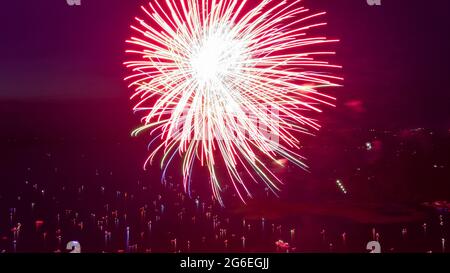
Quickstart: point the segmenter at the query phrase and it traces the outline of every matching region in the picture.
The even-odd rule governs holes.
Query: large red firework
[[[321,127],[309,113],[320,112],[320,104],[332,105],[335,99],[321,92],[326,88],[337,86],[341,79],[328,71],[339,67],[325,61],[334,52],[323,50],[324,45],[337,42],[323,37],[309,35],[326,24],[318,20],[326,13],[312,13],[301,5],[301,1],[283,1],[261,0],[256,5],[244,0],[156,0],[143,7],[144,19],[136,18],[135,35],[127,41],[132,49],[128,50],[131,60],[125,63],[131,73],[126,79],[135,91],[132,98],[138,101],[134,110],[143,114],[143,126],[136,130],[135,135],[147,129],[153,134],[152,151],[146,164],[151,162],[161,153],[161,166],[165,171],[176,155],[182,157],[182,170],[185,190],[189,192],[193,166],[196,161],[209,169],[210,185],[215,198],[222,203],[221,193],[225,180],[232,185],[242,200],[251,195],[240,171],[245,171],[247,177],[257,182],[262,181],[274,192],[279,190],[280,179],[270,170],[266,159],[273,161],[282,157],[305,169],[302,157],[298,154],[299,144],[298,133],[308,133]],[[217,173],[217,165],[223,163],[228,174],[222,180]]]

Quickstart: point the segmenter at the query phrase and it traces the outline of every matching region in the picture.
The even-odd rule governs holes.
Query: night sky
[[[339,100],[337,109],[328,110],[325,121],[331,118],[349,127],[364,124],[379,127],[427,127],[450,128],[449,60],[450,32],[450,0],[419,1],[383,0],[381,6],[369,6],[365,0],[305,0],[305,5],[317,11],[324,10],[328,12],[326,34],[331,38],[339,38],[342,42],[336,47],[337,55],[336,62],[344,66],[342,74],[345,78],[344,87],[333,91]],[[125,41],[130,35],[129,26],[135,15],[141,15],[139,6],[148,1],[132,0],[82,0],[82,6],[70,6],[63,0],[30,1],[18,0],[3,2],[0,9],[0,59],[0,101],[20,101],[70,100],[103,101],[116,100],[122,100],[127,108],[130,93],[122,79],[126,73],[121,63],[125,60]],[[27,109],[15,109],[22,112]]]

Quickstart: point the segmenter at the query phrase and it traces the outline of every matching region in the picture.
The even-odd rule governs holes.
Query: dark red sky
[[[382,0],[382,7],[370,7],[365,0],[304,0],[304,4],[314,10],[324,10],[328,12],[327,18],[329,25],[326,30],[329,37],[342,39],[337,48],[337,61],[344,66],[345,87],[338,90],[335,95],[339,98],[338,112],[347,123],[367,123],[382,127],[420,126],[427,127],[437,126],[446,128],[450,127],[449,53],[450,43],[450,0],[415,1],[399,0]],[[122,81],[124,70],[121,64],[124,59],[124,40],[130,35],[129,26],[134,16],[140,14],[139,6],[148,2],[141,0],[83,0],[80,7],[69,7],[64,0],[29,1],[25,0],[3,2],[0,11],[0,59],[0,100],[39,100],[46,99],[93,100],[109,98],[126,100],[130,92]]]

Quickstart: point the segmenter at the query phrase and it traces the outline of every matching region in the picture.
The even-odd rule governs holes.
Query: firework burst
[[[193,166],[196,161],[208,169],[210,176],[210,185],[215,198],[222,204],[221,192],[225,184],[229,183],[244,202],[251,194],[246,180],[263,183],[276,194],[282,181],[270,170],[268,163],[284,158],[302,168],[307,168],[298,152],[300,143],[297,135],[317,130],[321,127],[311,116],[311,112],[321,112],[319,106],[324,104],[333,106],[334,98],[321,92],[324,88],[337,86],[342,79],[327,71],[340,67],[326,62],[327,56],[335,53],[319,49],[338,40],[310,36],[310,32],[327,24],[317,21],[326,13],[312,13],[301,5],[300,1],[283,1],[261,0],[256,4],[240,0],[155,0],[142,8],[145,19],[136,18],[136,25],[132,27],[136,35],[127,41],[132,49],[128,50],[131,60],[125,63],[131,74],[126,79],[135,91],[131,99],[139,101],[133,110],[143,114],[142,125],[134,134],[149,130],[153,138],[150,144],[152,151],[145,165],[151,164],[159,154],[164,176],[168,167],[176,156],[182,157],[183,188],[189,193]],[[227,175],[219,179],[218,164],[224,165]]]

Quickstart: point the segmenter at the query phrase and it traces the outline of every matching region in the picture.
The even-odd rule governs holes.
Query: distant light
[[[367,142],[366,144],[366,148],[369,152],[370,151],[373,149],[373,146],[371,142]]]
[[[348,193],[346,189],[342,183],[341,180],[338,179],[336,182],[337,186],[338,186],[342,193],[346,194]]]

